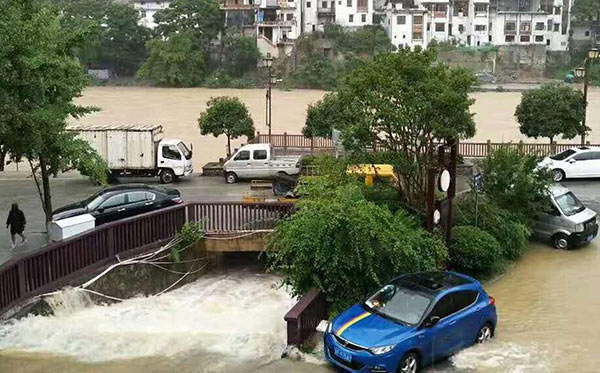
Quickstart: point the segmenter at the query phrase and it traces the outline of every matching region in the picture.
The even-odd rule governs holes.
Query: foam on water
[[[95,362],[153,356],[172,356],[193,351],[197,353],[217,354],[238,361],[261,359],[263,362],[278,358],[285,347],[285,325],[283,317],[295,302],[285,289],[278,287],[279,280],[276,276],[244,272],[232,274],[208,276],[181,288],[157,297],[140,297],[109,305],[90,305],[89,298],[79,291],[71,290],[60,293],[49,302],[55,311],[54,316],[32,316],[0,325],[0,350],[42,352],[70,356],[82,361]]]
[[[520,373],[524,372],[541,373],[552,371],[548,365],[550,358],[550,353],[547,349],[535,344],[525,346],[514,343],[492,341],[463,350],[451,358],[452,365],[461,371],[492,372]]]

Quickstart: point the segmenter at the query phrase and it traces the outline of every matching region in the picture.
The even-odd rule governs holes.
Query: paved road
[[[13,256],[33,251],[47,243],[47,236],[45,232],[45,220],[35,183],[28,172],[5,172],[0,174],[0,217],[2,225],[0,229],[0,264],[8,260]],[[244,193],[249,192],[249,183],[240,183],[232,185],[226,185],[221,177],[202,177],[195,175],[191,177],[181,179],[171,185],[179,190],[186,201],[237,201],[241,199]],[[89,180],[75,173],[70,173],[51,180],[51,188],[54,208],[84,199],[101,188]],[[4,225],[10,206],[13,202],[17,202],[26,215],[27,223],[25,234],[28,238],[28,242],[11,250],[9,232]],[[148,178],[132,179],[126,181],[160,185],[158,179]]]

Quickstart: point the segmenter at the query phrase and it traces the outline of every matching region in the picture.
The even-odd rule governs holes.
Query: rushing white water
[[[285,325],[283,317],[295,302],[286,291],[278,286],[279,278],[269,275],[242,272],[223,275],[207,276],[191,284],[157,297],[140,297],[106,306],[90,305],[89,298],[79,291],[70,290],[57,295],[50,302],[55,312],[54,316],[32,316],[0,325],[0,350],[52,353],[56,355],[69,356],[81,361],[94,362],[155,356],[172,356],[193,352],[199,354],[218,355],[220,364],[230,358],[237,363],[245,361],[268,361],[278,358],[285,347]]]
[[[550,352],[544,347],[534,344],[526,346],[515,343],[511,343],[492,341],[482,345],[477,345],[462,351],[450,359],[453,366],[460,371],[492,372],[520,373],[531,372],[540,373],[551,372],[549,365],[550,359]]]

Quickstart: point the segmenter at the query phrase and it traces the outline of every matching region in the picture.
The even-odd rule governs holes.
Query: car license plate
[[[352,355],[338,348],[334,348],[334,354],[341,359],[345,361],[350,363],[352,360]]]

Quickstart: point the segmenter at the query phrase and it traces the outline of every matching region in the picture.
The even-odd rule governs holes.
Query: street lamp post
[[[589,82],[589,74],[590,66],[592,62],[599,58],[600,54],[600,49],[593,47],[588,52],[588,57],[584,61],[584,65],[575,69],[575,75],[579,78],[583,78],[583,99],[584,101],[583,106],[584,110],[582,124],[581,145],[585,145],[586,127],[586,121],[587,107],[588,103],[587,98]]]
[[[276,83],[276,77],[272,75],[272,69],[273,59],[270,53],[267,53],[267,57],[263,60],[265,65],[268,69],[268,76],[266,98],[266,123],[268,130],[269,143],[272,143],[271,139],[272,129],[271,112],[272,90],[272,84]]]

